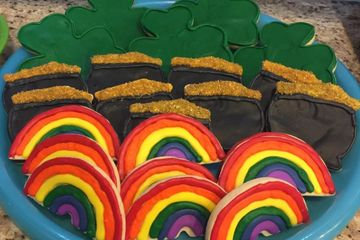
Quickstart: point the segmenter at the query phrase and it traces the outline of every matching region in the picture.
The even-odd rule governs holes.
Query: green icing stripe
[[[276,164],[278,163],[286,165],[290,167],[295,171],[296,171],[300,178],[303,182],[305,185],[308,192],[312,192],[314,191],[314,187],[309,178],[306,172],[295,164],[284,158],[278,157],[268,157],[259,162],[250,168],[245,178],[245,182],[249,181],[253,179],[257,178],[258,175],[260,171],[269,165]]]
[[[85,129],[77,127],[78,126],[65,125],[53,129],[41,138],[39,142],[41,142],[46,139],[60,134],[67,133],[78,133],[85,136],[95,140],[95,138],[90,132]]]
[[[92,205],[86,195],[79,189],[71,185],[61,185],[52,190],[46,197],[44,201],[44,206],[48,208],[52,205],[53,201],[55,200],[59,197],[66,195],[70,195],[77,199],[82,205],[85,209],[87,214],[88,226],[86,234],[91,238],[95,238],[96,230],[96,224],[95,211]]]
[[[158,142],[151,150],[149,155],[147,159],[151,159],[157,157],[157,154],[160,149],[167,144],[176,142],[181,144],[196,158],[196,162],[200,163],[201,161],[202,163],[202,158],[197,152],[191,145],[188,141],[181,138],[175,137],[168,137],[170,138],[165,138]]]
[[[156,238],[159,236],[162,229],[166,221],[171,215],[180,210],[186,209],[190,209],[198,211],[200,215],[204,217],[204,219],[208,219],[210,215],[210,213],[207,209],[200,205],[192,202],[177,202],[179,203],[175,203],[171,204],[162,211],[161,212],[157,217],[153,223],[150,230],[150,237],[152,238]]]
[[[234,236],[234,239],[242,239],[243,234],[250,223],[255,219],[260,216],[267,215],[277,216],[281,218],[285,223],[288,228],[292,227],[290,220],[286,214],[284,212],[277,208],[273,207],[261,207],[263,208],[256,209],[250,212],[243,218],[241,220],[237,225]]]

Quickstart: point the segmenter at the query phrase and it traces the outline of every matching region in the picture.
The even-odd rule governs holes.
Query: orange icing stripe
[[[262,142],[258,142],[248,147],[237,159],[233,158],[235,162],[231,165],[231,169],[228,174],[228,179],[232,179],[226,182],[226,188],[230,189],[231,187],[235,185],[235,182],[238,171],[240,168],[249,157],[259,152],[267,150],[278,150],[288,152],[293,154],[299,157],[305,161],[310,167],[314,172],[317,177],[321,187],[325,193],[329,193],[328,187],[324,180],[323,175],[321,171],[318,166],[312,159],[312,158],[301,149],[290,144],[276,141],[264,141]]]
[[[129,234],[132,236],[137,236],[137,233],[140,231],[142,222],[144,218],[145,218],[147,214],[157,202],[170,197],[175,194],[182,192],[191,192],[205,197],[215,203],[219,202],[221,198],[214,193],[205,189],[195,186],[190,186],[182,184],[179,185],[170,187],[165,190],[164,191],[159,193],[153,198],[149,201],[143,203],[141,208],[137,210],[136,215],[133,221],[134,224],[133,224],[131,229],[129,229]]]
[[[195,127],[187,123],[179,121],[167,120],[165,119],[147,126],[142,130],[140,134],[136,135],[132,140],[127,149],[125,157],[124,168],[126,175],[129,171],[135,167],[135,160],[142,142],[143,142],[146,137],[156,130],[168,127],[181,127],[185,129],[197,139],[203,147],[208,153],[210,157],[210,159],[215,160],[217,159],[217,152],[209,138]]]
[[[26,133],[24,137],[20,143],[16,151],[18,155],[22,154],[26,146],[34,135],[45,125],[51,122],[53,122],[60,119],[67,118],[79,118],[91,123],[98,129],[104,138],[108,146],[110,155],[113,156],[115,155],[115,152],[111,136],[107,133],[106,129],[97,120],[91,116],[81,113],[72,111],[70,111],[65,112],[60,112],[48,117],[46,117],[42,119],[33,125],[30,130]]]
[[[45,181],[51,177],[55,175],[66,174],[70,174],[76,176],[80,178],[93,187],[95,191],[101,200],[104,206],[104,219],[105,229],[107,229],[106,235],[111,236],[111,240],[114,236],[115,232],[114,226],[115,226],[113,213],[112,210],[111,203],[109,202],[105,192],[104,192],[96,179],[88,172],[80,168],[69,165],[65,165],[57,166],[55,165],[43,170],[41,173],[39,173],[28,188],[27,195],[35,196],[37,192]]]

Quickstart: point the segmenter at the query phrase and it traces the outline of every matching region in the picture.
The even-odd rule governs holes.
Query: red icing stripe
[[[222,236],[223,232],[229,230],[223,228],[226,227],[222,225],[223,221],[229,217],[228,212],[235,208],[237,204],[243,201],[246,201],[247,198],[250,198],[256,194],[261,192],[269,194],[269,199],[271,196],[271,191],[281,191],[288,195],[292,197],[297,204],[298,209],[301,214],[301,219],[297,218],[299,223],[305,223],[309,221],[310,217],[304,200],[300,192],[298,192],[296,188],[290,185],[280,181],[275,181],[271,182],[268,182],[257,185],[241,193],[229,202],[218,214],[214,223],[210,238],[211,240],[215,240],[220,239],[219,236]]]
[[[79,105],[68,105],[66,106],[58,107],[45,112],[41,113],[37,115],[29,121],[19,133],[16,137],[10,149],[9,154],[10,158],[14,157],[17,153],[18,148],[27,136],[28,133],[32,128],[35,125],[40,121],[42,121],[51,116],[57,114],[65,112],[72,112],[81,113],[89,116],[95,119],[105,128],[107,133],[111,136],[112,144],[108,143],[109,147],[114,149],[109,149],[110,151],[112,150],[114,156],[118,156],[119,152],[120,144],[118,137],[115,131],[112,127],[109,121],[100,114],[93,110],[89,108]]]
[[[125,219],[123,207],[121,200],[118,201],[115,185],[111,186],[112,182],[108,179],[92,165],[84,161],[75,161],[71,158],[58,158],[51,161],[46,162],[38,167],[34,172],[29,178],[26,183],[24,187],[24,193],[27,195],[33,194],[31,195],[34,196],[38,190],[42,183],[36,181],[39,176],[41,180],[41,175],[47,172],[51,174],[51,169],[54,168],[55,172],[52,173],[52,175],[60,174],[65,173],[71,168],[68,167],[75,167],[73,171],[78,174],[78,177],[83,178],[87,175],[90,174],[98,183],[101,188],[97,192],[103,191],[106,195],[110,204],[111,210],[114,217],[115,225],[109,225],[110,231],[114,232],[113,238],[106,237],[106,239],[113,239],[122,240],[123,231],[125,231],[124,227],[123,229]],[[105,209],[105,215],[112,213]],[[94,187],[94,184],[88,183]]]
[[[220,174],[219,181],[220,185],[224,186],[227,178],[229,178],[225,176],[230,176],[232,171],[235,169],[237,170],[244,162],[237,162],[237,160],[241,154],[251,148],[254,144],[263,142],[272,141],[276,141],[294,146],[307,154],[312,160],[304,159],[314,171],[316,175],[319,179],[320,184],[325,193],[331,193],[331,194],[335,192],[335,187],[330,174],[326,166],[323,161],[319,155],[311,146],[307,144],[303,141],[290,135],[279,133],[267,132],[257,134],[242,141],[235,145],[229,152],[224,162],[225,162]],[[273,150],[276,150],[275,146]]]

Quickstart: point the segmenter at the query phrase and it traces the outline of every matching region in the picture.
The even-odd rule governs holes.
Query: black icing
[[[252,82],[250,86],[251,89],[257,90],[261,92],[262,96],[262,98],[260,102],[262,109],[266,110],[270,104],[271,100],[274,95],[276,91],[276,86],[277,82],[282,81],[287,81],[287,80],[279,76],[269,72],[265,71],[261,71],[261,72]]]
[[[160,81],[165,82],[160,66],[152,64],[142,63],[134,63],[132,64],[93,64],[91,68],[91,72],[88,81],[88,87],[90,92],[94,93],[101,90],[135,80],[146,78],[152,80]]]
[[[130,113],[130,116],[127,122],[125,130],[126,134],[126,135],[133,129],[142,122],[147,119],[154,116],[159,115],[147,112],[145,113]],[[203,124],[208,128],[210,129],[210,121],[203,119],[198,119],[194,118],[199,121]]]
[[[14,107],[10,109],[8,116],[8,131],[11,142],[15,138],[18,133],[32,118],[41,113],[57,107],[60,107],[66,105],[70,105],[74,104],[81,105],[92,108],[91,104],[87,101],[83,100],[56,100],[56,101],[40,103],[32,103],[15,105]]]
[[[126,124],[130,116],[129,108],[131,104],[136,103],[144,103],[161,100],[172,100],[171,95],[167,93],[156,93],[158,94],[149,95],[138,97],[129,97],[119,98],[111,100],[99,102],[96,106],[96,110],[108,119],[121,139],[125,138],[125,130]]]
[[[171,68],[168,78],[168,82],[172,84],[174,88],[173,89],[173,96],[176,98],[180,98],[184,97],[184,87],[189,84],[201,83],[206,82],[217,80],[228,80],[237,82],[241,83],[241,76],[224,72],[213,70],[215,69],[201,68],[193,68],[182,66],[177,66]]]
[[[355,139],[356,130],[355,111],[344,105],[328,101],[316,99],[302,94],[290,95],[275,95],[269,107],[267,120],[271,131],[287,133],[298,137],[311,145],[320,155],[326,163],[329,169],[338,170],[342,168],[341,160],[350,149]]]
[[[211,112],[211,128],[210,128],[219,140],[225,150],[229,150],[235,143],[248,137],[264,130],[265,121],[263,112],[261,108],[258,100],[242,97],[218,96],[191,96],[186,99],[202,107],[209,109]]]
[[[87,88],[85,84],[81,79],[80,74],[51,74],[49,75],[45,75],[22,79],[12,82],[6,83],[3,92],[3,103],[6,111],[8,112],[13,105],[11,98],[14,94],[21,92],[30,90],[47,88],[57,86],[69,86],[80,90],[87,91]]]

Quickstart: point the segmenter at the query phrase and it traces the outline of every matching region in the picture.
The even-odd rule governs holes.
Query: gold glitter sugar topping
[[[95,94],[96,99],[100,101],[104,101],[114,99],[120,97],[133,97],[140,96],[149,95],[162,92],[170,93],[173,87],[171,84],[147,79],[140,79],[134,81],[108,88],[97,92]]]
[[[57,86],[53,87],[40,89],[31,90],[18,93],[12,96],[12,101],[14,104],[37,103],[45,102],[49,102],[57,100],[67,100],[65,99],[74,100],[85,100],[91,103],[93,99],[93,95],[83,91],[67,86]]]
[[[172,66],[183,66],[195,68],[208,68],[228,73],[237,75],[242,76],[243,72],[243,69],[241,65],[227,61],[223,59],[210,56],[211,57],[192,58],[176,57],[172,58],[171,63]]]
[[[147,63],[161,66],[163,61],[159,58],[154,58],[139,52],[127,52],[129,53],[119,54],[94,55],[91,59],[92,64],[122,64],[141,63]]]
[[[245,97],[254,99],[261,100],[262,97],[261,92],[254,90],[248,88],[239,83],[233,81],[217,80],[219,81],[214,81],[196,84],[189,84],[185,86],[185,95],[188,96],[226,96]]]
[[[296,69],[285,66],[284,65],[265,60],[263,63],[263,70],[272,73],[281,77],[291,82],[306,83],[321,83],[322,81],[318,79],[317,78],[313,73],[306,71]]]
[[[159,101],[153,102],[141,104],[142,103],[137,103],[130,105],[130,112],[135,113],[151,113],[155,114],[170,113],[175,113],[195,118],[202,119],[210,120],[211,114],[209,110],[201,107],[195,104],[183,99],[175,99],[177,100]]]
[[[340,86],[329,83],[311,84],[297,83],[277,82],[277,92],[284,95],[302,94],[310,96],[316,98],[338,103],[343,104],[355,110],[360,110],[360,100],[353,98],[346,93]]]
[[[39,76],[54,74],[58,74],[63,73],[72,74],[76,73],[77,74],[81,72],[81,68],[77,66],[73,65],[69,65],[61,63],[54,62],[50,62],[50,63],[36,67],[35,67],[28,69],[24,69],[13,74],[5,74],[4,77],[5,82],[14,82],[18,80],[23,79]]]

